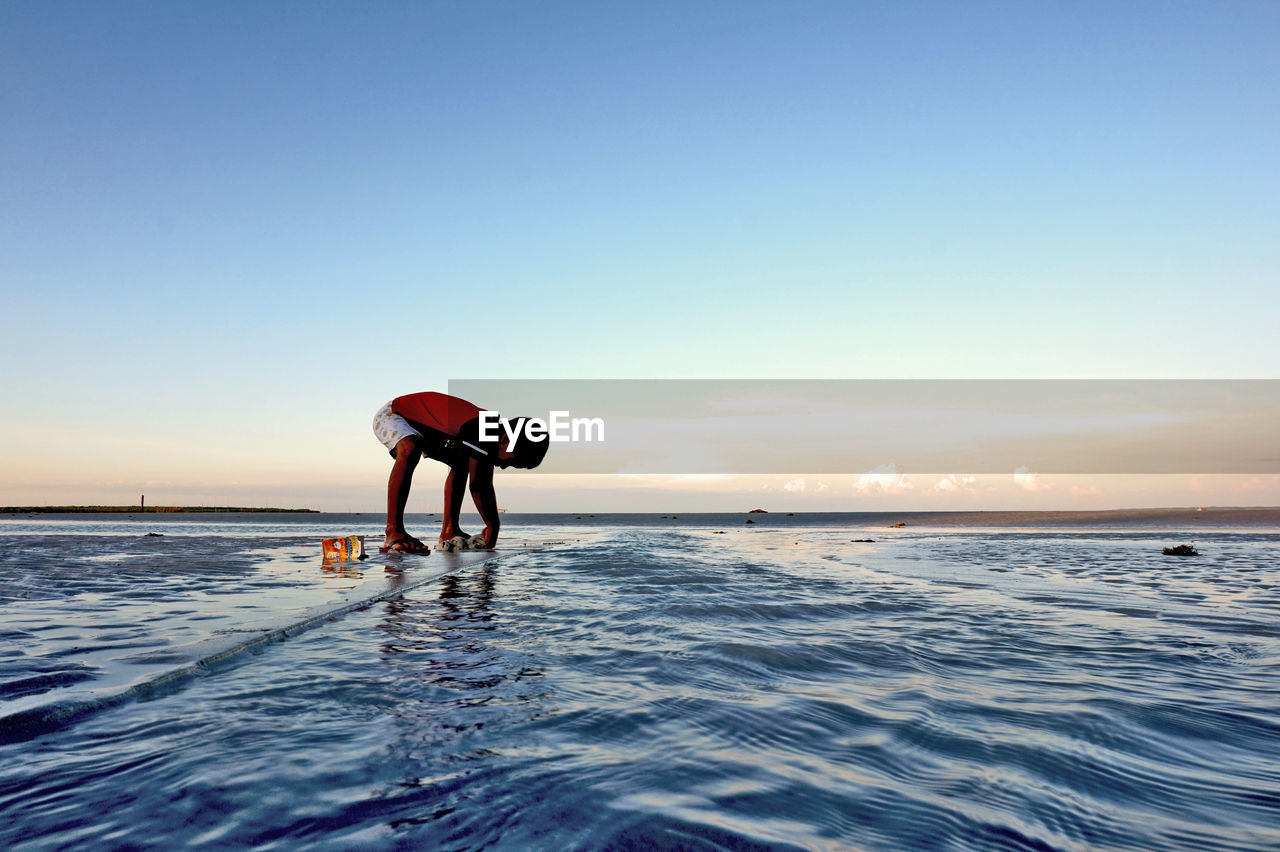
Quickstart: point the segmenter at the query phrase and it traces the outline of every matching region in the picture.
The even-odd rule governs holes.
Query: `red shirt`
[[[414,425],[420,425],[452,437],[458,437],[465,424],[479,417],[481,409],[468,401],[437,392],[419,392],[398,397],[391,401],[392,412],[404,418]]]

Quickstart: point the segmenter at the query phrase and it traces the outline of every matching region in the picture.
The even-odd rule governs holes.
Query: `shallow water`
[[[1274,532],[1197,530],[1198,559],[1162,558],[1160,547],[1188,539],[1147,531],[893,531],[816,525],[757,529],[725,524],[594,525],[590,547],[573,544],[579,526],[531,526],[521,532],[571,542],[455,573],[396,599],[354,612],[168,689],[0,749],[0,845],[39,848],[145,845],[428,848],[1280,849],[1280,600]],[[263,531],[196,525],[179,547],[191,576],[155,582],[146,571],[106,578],[95,563],[43,555],[6,567],[5,584],[42,592],[5,601],[6,614],[40,603],[53,615],[87,585],[123,631],[147,631],[126,604],[191,589],[261,582]],[[19,637],[7,644],[9,673],[37,663],[42,643]],[[298,547],[319,528],[281,526],[271,547]],[[11,550],[48,545],[17,526]]]

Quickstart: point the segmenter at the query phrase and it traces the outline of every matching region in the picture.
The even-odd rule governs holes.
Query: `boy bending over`
[[[427,553],[430,548],[405,530],[404,513],[411,487],[413,473],[422,455],[444,463],[450,468],[444,484],[444,516],[438,543],[460,536],[470,537],[458,527],[462,496],[469,481],[471,497],[485,524],[482,536],[488,549],[495,546],[501,524],[493,484],[494,467],[530,469],[539,466],[547,451],[549,440],[533,441],[522,435],[512,450],[505,429],[499,429],[499,440],[480,441],[479,436],[480,408],[465,400],[437,392],[423,392],[397,397],[377,411],[373,423],[374,433],[395,459],[388,483],[387,521],[382,552]],[[513,426],[522,426],[522,418],[513,421]]]

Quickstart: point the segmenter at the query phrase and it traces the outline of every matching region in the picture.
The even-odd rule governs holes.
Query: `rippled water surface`
[[[0,845],[35,848],[147,846],[582,849],[1280,849],[1280,597],[1275,533],[1198,530],[1199,559],[1163,558],[1161,546],[1188,540],[1162,531],[888,531],[825,526],[781,528],[703,525],[532,528],[529,535],[570,542],[461,570],[400,597],[343,616],[169,688],[0,748]],[[85,605],[73,592],[81,583],[119,613],[123,635],[141,629],[127,602],[245,583],[261,585],[262,538],[231,530],[203,541],[193,529],[181,556],[190,577],[151,582],[144,571],[107,578],[104,565],[47,555],[5,562],[6,581],[38,592],[9,595],[7,612]],[[0,668],[11,685],[48,663],[35,640],[9,637]],[[13,536],[9,551],[50,546],[44,538]],[[276,545],[300,548],[309,538],[283,529]],[[289,571],[321,570],[298,556]]]

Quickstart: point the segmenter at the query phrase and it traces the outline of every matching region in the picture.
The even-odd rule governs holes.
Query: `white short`
[[[375,415],[373,421],[373,431],[380,442],[384,444],[394,457],[394,450],[397,444],[405,437],[414,436],[423,440],[423,435],[406,420],[392,411],[391,403],[387,402]]]

